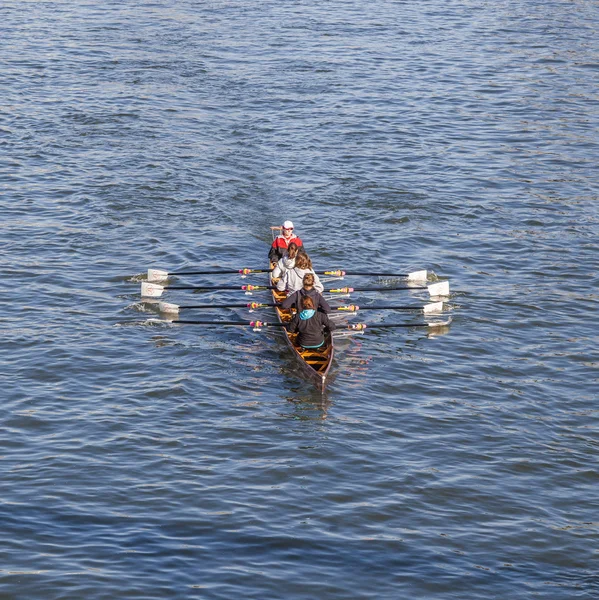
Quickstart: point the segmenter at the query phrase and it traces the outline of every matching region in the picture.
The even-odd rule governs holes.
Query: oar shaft
[[[169,272],[169,275],[179,276],[184,275],[209,275],[232,274],[238,274],[263,273],[267,273],[271,271],[266,269],[245,269],[229,270],[223,270],[201,271],[189,271],[173,272]]]
[[[241,321],[215,321],[193,320],[174,320],[170,323],[181,324],[213,325],[222,326],[229,326],[262,327],[286,327],[285,323],[277,323],[257,321],[253,322]]]
[[[163,286],[163,289],[168,290],[195,290],[199,291],[206,290],[210,291],[225,290],[235,290],[250,291],[257,290],[274,289],[274,286],[255,286],[249,285],[247,286]]]
[[[317,271],[318,274],[343,278],[345,275],[354,276],[369,276],[403,278],[410,280],[417,280],[426,281],[428,277],[428,270],[421,270],[408,273],[390,273],[370,272],[350,271],[346,271],[342,269],[329,269],[324,271]]]
[[[424,327],[428,327],[432,328],[448,326],[451,322],[451,318],[450,318],[443,322],[408,323],[396,323],[388,324],[382,323],[369,325],[371,324],[362,323],[352,324],[348,325],[348,329],[358,331],[377,328],[403,328]]]
[[[349,271],[345,271],[345,275],[358,276],[363,276],[394,277],[408,277],[409,273],[383,273],[365,272]]]
[[[210,325],[217,325],[240,326],[248,326],[252,325],[246,321],[214,321],[192,320],[173,320],[172,323],[187,324]]]
[[[238,286],[164,286],[164,289],[173,290],[238,290],[241,288]]]
[[[201,309],[224,308],[245,308],[254,309],[279,306],[278,304],[272,303],[261,303],[251,302],[253,303],[223,304],[206,304],[188,305],[184,305],[178,306],[178,310],[185,309]]]
[[[179,306],[179,309],[199,309],[222,308],[248,308],[248,303],[242,304],[207,304],[189,305],[185,305]]]
[[[359,306],[360,311],[365,310],[422,310],[424,306],[420,305],[419,306],[413,305],[415,306]]]
[[[405,286],[403,287],[384,287],[362,288],[352,288],[352,291],[357,292],[382,291],[407,290],[415,290],[428,289],[427,286]],[[335,291],[333,290],[329,290],[330,292]]]
[[[422,327],[430,327],[429,323],[403,323],[399,324],[379,324],[367,325],[367,329],[380,328],[401,328]]]

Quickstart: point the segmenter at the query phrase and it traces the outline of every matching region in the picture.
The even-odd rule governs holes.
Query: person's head
[[[306,290],[311,290],[314,286],[314,275],[311,273],[307,273],[303,278],[303,288]]]
[[[285,238],[289,238],[293,235],[293,231],[294,227],[292,222],[290,220],[286,220],[283,224],[282,227],[282,231],[283,235]]]
[[[311,262],[307,254],[298,252],[295,259],[295,267],[301,269],[311,269]]]
[[[298,247],[298,255],[301,254],[305,255],[306,259],[308,263],[308,267],[306,268],[313,269],[313,267],[312,262],[305,249],[303,246],[299,246],[301,247]]]
[[[302,300],[302,309],[305,310],[314,310],[315,308],[313,300],[309,296],[305,296]]]
[[[288,246],[287,250],[287,254],[289,258],[295,258],[298,252],[298,247],[296,243],[295,242],[291,242]]]

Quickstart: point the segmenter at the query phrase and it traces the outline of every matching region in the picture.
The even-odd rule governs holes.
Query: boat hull
[[[282,328],[284,332],[284,337],[303,373],[310,378],[321,391],[324,391],[328,381],[328,376],[334,356],[334,339],[330,332],[326,334],[324,347],[317,349],[304,349],[296,343],[297,334],[290,334],[286,328]],[[293,311],[288,309],[283,309],[276,307],[275,309],[279,322],[284,323],[290,322],[293,317]],[[286,293],[273,289],[272,294],[274,303],[281,303],[286,297]],[[271,285],[275,287],[276,283],[271,274],[270,279]],[[277,265],[271,264],[271,269]],[[275,233],[273,229],[273,238]]]

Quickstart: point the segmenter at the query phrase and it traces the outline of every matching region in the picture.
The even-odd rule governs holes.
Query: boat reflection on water
[[[424,337],[429,338],[435,338],[440,337],[449,333],[451,328],[449,324],[445,326],[436,327],[428,331]]]
[[[340,352],[336,356],[334,367],[327,379],[327,383],[324,390],[314,386],[312,379],[308,377],[299,366],[297,361],[288,356],[284,357],[284,365],[281,370],[282,375],[287,377],[288,389],[290,393],[284,396],[286,400],[304,408],[309,411],[317,408],[323,412],[320,418],[326,419],[328,410],[333,404],[332,398],[334,393],[336,380],[343,381],[344,389],[358,389],[365,388],[368,384],[368,373],[372,359],[372,355],[365,355],[363,341],[355,337],[340,340],[336,344]],[[314,418],[313,415],[307,418]]]

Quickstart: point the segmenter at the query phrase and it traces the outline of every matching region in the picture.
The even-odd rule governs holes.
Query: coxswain
[[[271,263],[277,263],[282,258],[290,243],[293,242],[299,247],[303,246],[302,240],[294,234],[294,227],[292,221],[286,220],[283,224],[281,230],[281,234],[274,239],[269,253],[269,258]]]
[[[314,349],[321,348],[325,343],[325,330],[331,331],[335,329],[335,324],[331,321],[325,313],[316,310],[313,300],[309,296],[305,296],[302,300],[301,309],[293,318],[288,326],[288,333],[298,333],[297,339],[297,343],[304,348],[309,349]]]
[[[284,309],[288,309],[292,308],[298,311],[301,309],[303,298],[308,297],[312,299],[314,305],[317,310],[328,314],[332,311],[331,307],[321,294],[315,289],[314,284],[315,281],[313,273],[307,273],[303,279],[303,288],[289,295],[281,304],[280,307]]]

